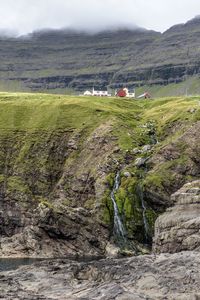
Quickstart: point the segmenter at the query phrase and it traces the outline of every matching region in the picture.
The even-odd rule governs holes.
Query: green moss
[[[147,175],[147,176],[144,182],[144,186],[147,187],[151,187],[153,186],[158,188],[163,189],[163,180],[167,179],[165,178],[166,174],[158,173],[154,173]]]
[[[86,200],[84,204],[84,208],[91,210],[94,209],[95,201],[95,199],[91,198],[90,198]]]
[[[124,177],[122,176],[119,190],[116,192],[115,197],[121,219],[125,227],[127,234],[130,239],[135,239],[141,242],[144,242],[145,230],[144,226],[143,213],[143,209],[141,200],[140,195],[138,192],[138,185],[141,184],[141,177]],[[112,173],[106,178],[109,180],[108,189],[106,192],[104,200],[105,207],[104,212],[104,222],[112,227],[113,225],[114,212],[113,211],[113,204],[110,195],[111,191],[113,187],[113,181],[114,177]],[[146,203],[147,209],[145,213],[149,228],[148,233],[149,243],[153,235],[154,224],[157,217],[157,213]],[[130,174],[132,170],[129,169]]]
[[[115,174],[114,173],[110,173],[106,176],[105,183],[110,189],[111,190],[114,184],[115,176]]]
[[[186,167],[189,162],[189,158],[184,152],[179,158],[168,161],[166,161],[159,165],[156,170],[149,172],[148,173],[144,181],[144,187],[147,189],[151,189],[151,188],[160,190],[161,191],[165,191],[167,187],[171,186],[175,181],[176,183],[176,174],[175,170],[178,169],[183,169],[183,173],[184,173],[185,165]],[[183,174],[182,176],[184,179],[184,175],[187,178],[187,174]],[[184,145],[182,149],[185,149]]]
[[[103,223],[104,223],[111,226],[113,225],[113,219],[114,215],[113,210],[113,205],[110,195],[110,190],[106,190],[106,191],[102,200],[102,207],[103,205],[102,211],[103,209],[102,219]]]
[[[12,176],[7,178],[7,188],[8,192],[19,192],[26,195],[30,194],[29,188],[28,187],[20,177],[16,176]]]
[[[49,201],[49,199],[38,196],[37,199],[38,202],[44,206],[49,208],[52,209],[54,208],[53,204]]]
[[[144,230],[143,215],[143,209],[141,200],[140,195],[137,190],[141,180],[136,177],[130,177],[128,178],[122,177],[121,183],[120,187],[115,196],[120,215],[123,222],[125,226],[127,234],[130,239],[136,239],[143,243],[144,239],[144,235],[145,228]],[[146,212],[147,214],[146,218],[147,218],[149,226],[149,231],[148,233],[150,239],[153,234],[153,228],[156,215],[152,209],[148,207]]]
[[[5,176],[1,174],[0,175],[0,185],[2,182],[3,184],[5,180]]]
[[[154,234],[154,228],[155,222],[158,216],[158,213],[157,213],[152,209],[149,207],[146,211],[145,215],[147,220],[147,222],[149,226],[148,229],[149,227],[149,231],[148,233],[150,238],[152,238]]]

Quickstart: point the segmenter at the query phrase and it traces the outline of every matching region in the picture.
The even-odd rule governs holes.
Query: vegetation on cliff
[[[199,138],[198,129],[200,118],[199,97],[175,98],[167,98],[152,100],[134,100],[111,98],[100,98],[37,94],[16,94],[0,93],[0,188],[2,219],[0,227],[1,237],[1,244],[7,245],[1,249],[1,255],[7,255],[12,247],[13,253],[44,254],[82,253],[99,254],[104,253],[107,241],[112,238],[113,222],[113,206],[110,196],[116,172],[120,170],[121,184],[115,196],[121,218],[125,226],[127,238],[131,244],[144,243],[151,243],[155,219],[170,203],[170,194],[179,188],[184,183],[199,177]],[[14,241],[8,238],[15,237],[21,241],[21,248],[13,247]]]

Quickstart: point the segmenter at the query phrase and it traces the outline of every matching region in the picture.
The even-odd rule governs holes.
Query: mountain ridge
[[[200,74],[200,56],[198,51],[199,47],[200,27],[200,18],[194,18],[186,23],[173,26],[163,33],[145,29],[109,31],[96,34],[91,34],[62,30],[51,30],[36,32],[29,36],[17,38],[0,38],[0,44],[1,48],[0,55],[2,62],[0,70],[0,90],[23,91],[34,91],[67,92],[73,91],[81,92],[94,86],[100,89],[115,89],[125,85],[129,87],[138,87],[146,85],[166,85],[172,83],[181,83],[189,77]]]

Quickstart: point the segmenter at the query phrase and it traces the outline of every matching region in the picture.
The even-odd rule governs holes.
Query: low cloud
[[[110,0],[24,0],[0,0],[1,7],[0,14],[0,31],[6,31],[20,35],[26,34],[37,30],[49,28],[55,29],[64,28],[69,28],[86,31],[95,32],[109,29],[122,27],[133,28],[137,25],[143,27],[159,31],[163,31],[175,24],[184,22],[200,13],[200,0]]]

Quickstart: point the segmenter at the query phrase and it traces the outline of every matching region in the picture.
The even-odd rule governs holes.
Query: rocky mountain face
[[[197,180],[200,175],[199,162],[199,150],[200,140],[199,131],[200,121],[199,98],[173,98],[148,101],[111,98],[95,98],[45,95],[39,94],[0,94],[1,115],[0,130],[0,257],[59,257],[75,255],[82,256],[86,255],[95,256],[115,255],[119,253],[143,253],[151,248],[155,221],[158,216],[174,203],[169,197],[186,183]],[[123,234],[117,234],[123,230]]]
[[[74,90],[81,91],[91,88],[94,86],[100,89],[104,89],[108,87],[112,89],[125,85],[131,87],[146,85],[165,85],[171,83],[177,83],[185,80],[189,77],[200,73],[199,41],[200,31],[200,19],[198,17],[184,24],[174,26],[162,34],[157,32],[140,29],[134,31],[122,30],[114,32],[104,32],[94,35],[65,31],[48,31],[35,33],[29,36],[16,39],[2,37],[0,40],[0,55],[1,59],[0,80],[0,87],[5,90],[46,91],[57,92]]]
[[[200,191],[200,180],[190,183],[186,184],[179,190],[170,197],[175,204],[175,205],[168,209],[166,213],[162,215],[156,220],[155,229],[155,234],[154,247],[155,251],[160,252],[172,253],[173,252],[178,252],[186,250],[193,250],[200,251],[200,245],[199,224],[200,220],[199,213]]]
[[[156,300],[199,300],[200,264],[199,216],[200,168],[199,152],[200,138],[200,114],[199,97],[175,98],[136,101],[116,98],[95,98],[34,94],[11,94],[5,93],[0,95],[0,261],[0,299],[75,300],[82,299],[115,300],[141,300],[145,299]],[[14,270],[15,257],[37,257],[46,259]],[[2,259],[11,258],[12,269],[6,272],[2,270]],[[151,249],[153,238],[153,251],[151,255],[135,255],[131,257],[122,257],[135,254],[143,254]]]
[[[1,239],[0,256],[31,256],[50,257],[70,255],[102,255],[105,251],[106,245],[109,238],[109,231],[107,225],[102,221],[97,222],[98,218],[98,206],[101,202],[105,188],[102,181],[105,180],[106,172],[113,166],[105,167],[115,149],[109,137],[110,124],[103,126],[98,126],[84,142],[84,145],[80,146],[84,133],[76,133],[72,130],[57,131],[28,133],[24,132],[16,132],[12,135],[1,136],[1,176],[0,193],[1,201],[0,206],[1,216],[0,231]]]

